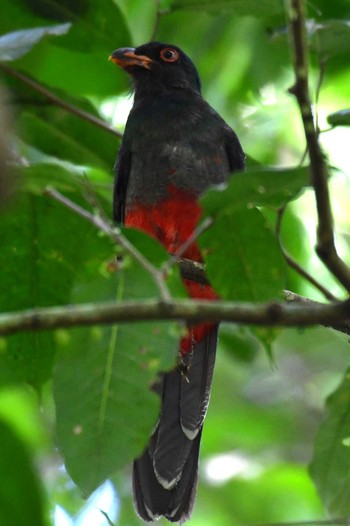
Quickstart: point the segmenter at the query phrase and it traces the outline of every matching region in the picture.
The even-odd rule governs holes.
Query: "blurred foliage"
[[[314,254],[316,219],[313,195],[308,186],[308,171],[303,159],[305,141],[295,101],[287,92],[293,81],[283,2],[277,0],[97,0],[49,1],[1,0],[0,35],[0,190],[1,223],[0,234],[0,304],[3,312],[42,306],[157,296],[157,291],[146,273],[126,258],[120,263],[122,252],[84,220],[45,194],[46,185],[51,185],[85,208],[102,210],[111,217],[113,166],[120,140],[118,136],[81,118],[82,110],[113,125],[120,125],[131,93],[127,75],[106,61],[112,50],[154,39],[175,43],[191,56],[200,71],[204,96],[236,131],[249,157],[247,172],[232,179],[226,190],[211,190],[201,199],[204,211],[217,219],[213,227],[203,234],[200,241],[212,281],[224,299],[263,300],[281,297],[283,287],[318,300],[323,296],[283,260],[275,233],[276,209],[286,204],[281,230],[281,242],[297,261],[340,299],[345,294]],[[95,510],[101,508],[116,525],[140,525],[131,505],[130,461],[142,448],[157,416],[158,400],[148,388],[158,371],[172,366],[181,327],[172,322],[19,334],[0,339],[0,509],[1,523],[13,526],[49,524],[75,524],[108,524],[107,518]],[[223,324],[210,408],[203,436],[198,497],[191,525],[224,525],[301,521],[350,514],[349,487],[350,458],[349,429],[350,390],[347,369],[349,364],[347,339],[328,328],[267,330]],[[349,163],[350,1],[316,0],[308,5],[308,31],[311,64],[310,83],[320,130],[320,140],[333,169],[330,183],[339,251],[350,264]],[[158,267],[168,260],[164,250],[141,233],[129,231],[125,235]],[[97,494],[84,504],[80,495],[92,492],[107,476],[112,479],[114,507],[98,500]],[[184,296],[176,269],[170,271],[169,286],[174,296]],[[65,471],[55,447],[55,438],[78,489]],[[52,94],[50,98],[16,73],[24,74]],[[333,390],[321,428],[324,400]],[[55,102],[57,98],[73,107],[74,112]],[[307,469],[312,457],[311,473],[315,487]]]

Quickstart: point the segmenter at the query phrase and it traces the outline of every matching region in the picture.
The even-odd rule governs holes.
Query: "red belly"
[[[153,205],[145,205],[137,203],[127,207],[125,219],[125,225],[140,229],[160,241],[169,253],[175,254],[193,233],[198,223],[201,213],[201,209],[195,197],[179,189],[171,188],[169,192],[169,198]],[[214,325],[209,323],[197,325],[189,328],[189,335],[182,338],[180,346],[182,354],[190,351],[193,344],[201,340]],[[190,280],[184,279],[184,284],[191,298],[196,299],[214,300],[218,298],[214,290],[208,285],[202,285]],[[196,261],[202,260],[199,248],[195,242],[180,256]]]

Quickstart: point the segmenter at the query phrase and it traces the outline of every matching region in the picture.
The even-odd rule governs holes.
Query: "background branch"
[[[174,300],[169,303],[165,303],[156,299],[152,300],[94,303],[84,304],[73,306],[37,308],[18,312],[5,313],[0,316],[0,335],[7,335],[22,331],[28,331],[82,326],[86,325],[157,320],[185,320],[189,322],[209,321],[216,322],[224,321],[236,323],[271,326],[295,326],[302,327],[319,324],[330,326],[335,324],[348,325],[350,321],[350,301],[329,305],[315,303],[309,304],[288,304],[281,302],[271,302],[263,304],[254,304],[241,302]]]
[[[286,261],[288,265],[300,275],[313,285],[316,289],[324,295],[324,297],[330,301],[338,301],[336,297],[318,281],[301,266],[287,251],[283,245],[281,238],[281,231],[282,219],[285,211],[285,207],[278,210],[276,226],[276,234],[282,254]]]
[[[318,218],[317,239],[316,252],[327,267],[345,288],[350,292],[350,271],[339,256],[335,247],[333,227],[333,221],[328,188],[328,168],[325,158],[318,141],[318,136],[313,117],[309,93],[308,80],[308,60],[304,0],[288,0],[288,7],[287,11],[290,27],[291,46],[295,76],[295,84],[288,90],[295,96],[298,103],[302,119],[310,160],[310,170],[311,180],[315,193]]]

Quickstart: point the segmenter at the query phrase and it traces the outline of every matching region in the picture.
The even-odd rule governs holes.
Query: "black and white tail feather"
[[[192,351],[183,357],[185,373],[179,367],[164,375],[155,388],[162,398],[161,413],[157,426],[144,453],[133,464],[133,484],[135,509],[141,518],[149,523],[164,515],[169,521],[183,523],[189,518],[195,501],[198,475],[198,461],[202,428],[209,401],[217,344],[217,327],[214,327],[201,341],[194,345]]]

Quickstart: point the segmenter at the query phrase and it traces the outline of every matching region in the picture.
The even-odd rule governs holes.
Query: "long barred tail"
[[[152,521],[163,515],[170,521],[182,523],[189,518],[194,504],[197,484],[198,461],[202,428],[209,401],[216,352],[218,327],[214,326],[183,358],[185,371],[178,368],[164,374],[157,389],[162,398],[161,414],[156,428],[143,455],[134,462],[133,471],[133,486],[135,510],[144,521]]]

